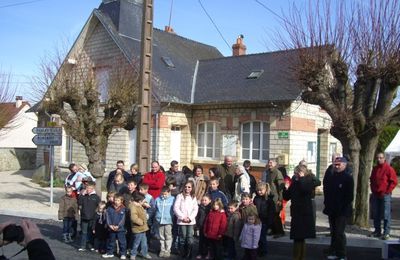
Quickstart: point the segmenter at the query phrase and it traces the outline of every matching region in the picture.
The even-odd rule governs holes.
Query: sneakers
[[[145,258],[143,259],[152,259],[152,257],[148,254],[141,257]]]
[[[381,239],[384,240],[389,240],[390,239],[390,235],[388,234],[386,234],[382,236]]]
[[[136,256],[130,256],[130,260],[136,260]]]
[[[105,253],[107,254],[103,254],[102,257],[103,258],[112,258],[115,256],[113,254],[109,254]]]
[[[202,259],[202,255],[197,255],[195,259],[199,259],[198,260]]]
[[[126,259],[126,256],[125,255],[121,255],[120,259],[124,259],[122,260]]]
[[[160,251],[159,256],[161,258],[165,257],[165,252],[164,251]]]
[[[170,258],[170,252],[166,251],[164,253],[164,257],[166,258]]]
[[[381,234],[375,231],[371,233],[367,236],[370,237],[381,237]]]
[[[79,247],[78,251],[82,252],[87,250],[84,248],[80,248]]]
[[[327,259],[332,260],[338,259],[339,258],[335,255],[329,255],[328,254]]]

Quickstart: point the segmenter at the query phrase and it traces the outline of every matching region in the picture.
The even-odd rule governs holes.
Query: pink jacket
[[[198,211],[198,206],[196,197],[186,196],[185,196],[181,193],[176,197],[173,209],[175,214],[177,218],[177,224],[180,225],[195,225],[196,223],[196,218]],[[191,220],[190,223],[184,223],[183,220],[184,219],[188,217]]]

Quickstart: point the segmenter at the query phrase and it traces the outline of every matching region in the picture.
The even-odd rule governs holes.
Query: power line
[[[283,21],[286,21],[283,17],[278,14],[270,8],[265,5],[265,4],[258,0],[253,0],[267,10],[274,15]]]
[[[0,9],[10,7],[24,5],[33,3],[41,1],[45,1],[43,0],[31,0],[33,1],[28,1],[16,3],[4,5],[0,6]]]

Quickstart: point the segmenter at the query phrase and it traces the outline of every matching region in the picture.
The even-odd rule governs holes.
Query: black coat
[[[302,177],[298,178],[297,176],[293,176],[291,185],[288,190],[284,189],[283,194],[283,198],[286,200],[291,200],[290,212],[291,216],[291,221],[290,238],[297,240],[297,239],[316,238],[315,218],[314,220],[312,201],[312,195],[315,188],[315,184],[313,180],[313,176],[309,175]]]
[[[253,200],[253,204],[256,206],[259,217],[262,224],[266,224],[268,227],[272,225],[275,211],[275,204],[273,200],[273,195],[263,196],[261,196],[257,195]]]

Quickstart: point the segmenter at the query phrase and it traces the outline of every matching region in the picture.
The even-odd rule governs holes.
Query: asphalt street
[[[76,242],[69,244],[64,244],[61,240],[62,223],[57,221],[33,219],[38,225],[57,259],[61,260],[82,259],[102,259],[100,254],[88,251],[84,252],[77,252],[78,245]],[[259,259],[267,259],[276,260],[291,259],[292,247],[292,243],[274,241],[273,237],[268,239],[269,252],[267,256]],[[347,259],[352,260],[352,259],[373,260],[381,259],[381,252],[379,248],[348,247],[348,255]],[[307,259],[313,260],[318,259],[324,259],[322,251],[327,246],[323,245],[308,244],[307,249]],[[21,249],[21,247],[15,243],[5,246],[1,251],[6,257],[10,257]],[[0,223],[12,219],[18,223],[21,218],[12,216],[0,215]],[[27,252],[22,252],[21,254],[12,258],[13,260],[28,259]],[[154,252],[150,252],[154,259],[158,259],[158,256]],[[169,259],[182,259],[178,256],[174,256]],[[153,240],[152,245],[157,246],[157,241]],[[112,259],[117,259],[116,257]]]

